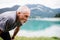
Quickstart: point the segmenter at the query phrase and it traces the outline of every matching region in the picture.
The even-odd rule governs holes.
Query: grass
[[[60,38],[56,37],[20,37],[16,36],[15,39],[16,40],[60,40]],[[2,38],[0,38],[0,40],[2,40]]]

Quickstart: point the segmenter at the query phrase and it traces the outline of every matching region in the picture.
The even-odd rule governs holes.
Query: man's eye
[[[29,16],[24,16],[27,17]]]

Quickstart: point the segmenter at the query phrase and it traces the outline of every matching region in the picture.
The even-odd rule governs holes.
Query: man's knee
[[[1,38],[4,40],[11,40],[11,38],[9,32],[2,32],[1,34]]]

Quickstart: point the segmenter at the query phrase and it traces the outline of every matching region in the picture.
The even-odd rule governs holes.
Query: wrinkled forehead
[[[30,14],[30,10],[22,10],[21,13],[23,13]]]
[[[30,13],[28,12],[23,12],[22,14],[29,16],[30,16]]]
[[[30,16],[30,10],[24,9],[20,11],[22,12],[20,13],[29,14]]]

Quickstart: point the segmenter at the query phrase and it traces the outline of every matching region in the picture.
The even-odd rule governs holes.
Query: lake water
[[[25,30],[34,31],[43,30],[47,28],[53,26],[51,25],[60,25],[60,21],[51,21],[39,20],[28,20],[21,28],[21,30]],[[60,26],[59,26],[59,27],[60,27]]]

